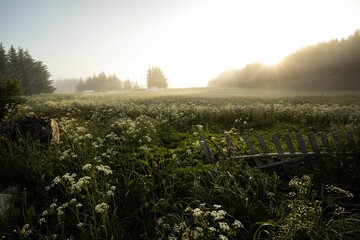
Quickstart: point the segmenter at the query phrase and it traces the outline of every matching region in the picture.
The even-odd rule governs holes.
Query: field
[[[237,91],[226,89],[200,89],[169,90],[156,92],[140,91],[126,93],[54,94],[28,97],[27,102],[8,114],[6,120],[10,121],[26,115],[56,118],[60,126],[61,142],[45,146],[29,139],[12,143],[3,140],[0,146],[0,183],[4,185],[14,183],[24,188],[17,202],[20,212],[19,217],[8,220],[0,218],[0,239],[360,239],[360,211],[358,202],[360,191],[360,160],[358,155],[335,154],[306,160],[300,173],[280,168],[263,171],[251,167],[251,162],[235,160],[228,152],[225,137],[230,135],[241,154],[247,151],[242,137],[246,132],[252,139],[260,133],[267,139],[274,133],[341,132],[352,131],[358,144],[360,136],[360,94],[356,92],[303,92]],[[206,161],[199,141],[202,136],[216,144],[210,146],[217,160],[213,164]]]

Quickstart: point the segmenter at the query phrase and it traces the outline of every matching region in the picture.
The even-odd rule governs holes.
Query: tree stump
[[[21,139],[28,138],[33,140],[38,141],[42,144],[50,144],[51,140],[54,139],[54,142],[59,143],[60,141],[59,127],[55,119],[49,118],[46,119],[26,116],[22,119],[4,124],[0,125],[0,134],[4,137],[13,142],[15,142]]]

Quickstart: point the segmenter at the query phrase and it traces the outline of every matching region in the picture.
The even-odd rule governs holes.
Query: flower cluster
[[[152,144],[157,137],[157,126],[156,121],[149,117],[142,115],[133,120],[129,118],[123,118],[111,124],[110,129],[113,131],[106,137],[119,141],[125,141],[136,144],[140,145],[145,144]]]
[[[291,186],[296,189],[298,195],[305,196],[308,194],[311,188],[312,184],[311,179],[308,175],[305,175],[301,177],[303,178],[294,177],[289,183],[289,186]]]
[[[280,227],[279,235],[276,237],[281,239],[285,238],[292,239],[300,232],[304,232],[308,234],[313,230],[322,211],[321,202],[317,200],[309,199],[312,183],[311,178],[307,175],[305,175],[300,178],[295,177],[289,182],[289,186],[293,187],[294,191],[289,193],[290,199],[287,205],[289,213],[284,217],[283,222]]]
[[[326,185],[326,190],[331,193],[336,193],[334,194],[342,195],[346,197],[354,197],[353,193],[352,193],[348,191],[332,185]]]
[[[163,234],[167,235],[167,239],[174,239],[172,240],[181,239],[227,239],[236,237],[244,228],[241,222],[235,219],[224,210],[223,210],[221,205],[214,205],[211,207],[206,207],[205,202],[193,209],[189,205],[184,212],[184,218],[180,222],[170,223],[170,217],[163,216],[157,220],[158,234]]]

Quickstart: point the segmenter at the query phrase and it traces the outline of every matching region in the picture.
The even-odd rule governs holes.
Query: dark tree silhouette
[[[0,76],[0,122],[1,122],[8,111],[9,110],[13,108],[18,104],[24,102],[24,99],[21,97],[22,91],[21,85],[19,81],[11,78],[8,76]]]
[[[16,50],[14,46],[10,47],[7,54],[1,43],[0,46],[0,76],[8,76],[11,78],[19,81],[25,95],[30,95],[42,93],[52,93],[55,89],[52,85],[52,80],[49,80],[50,76],[47,66],[40,61],[35,61],[28,51],[21,48],[20,47]]]

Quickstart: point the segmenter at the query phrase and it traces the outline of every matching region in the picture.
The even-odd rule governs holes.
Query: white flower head
[[[203,211],[201,209],[197,208],[196,207],[193,211],[193,216],[196,217],[200,217],[203,213]]]
[[[92,165],[90,164],[85,164],[82,168],[82,170],[88,170],[92,168]]]
[[[101,165],[96,166],[96,169],[100,172],[106,173],[104,174],[106,175],[111,175],[113,173],[109,166],[104,165],[100,164]]]
[[[219,237],[220,240],[227,240],[229,239],[225,236],[220,234]]]
[[[230,228],[226,222],[219,222],[219,226],[221,230],[225,231],[225,232],[230,230]]]
[[[232,226],[236,229],[243,228],[244,227],[240,221],[239,220],[235,220],[232,225],[234,225]]]
[[[41,225],[46,222],[46,219],[44,218],[40,218],[38,221],[39,224]]]
[[[95,212],[99,213],[103,213],[107,211],[109,209],[109,205],[105,203],[102,203],[95,206]]]

